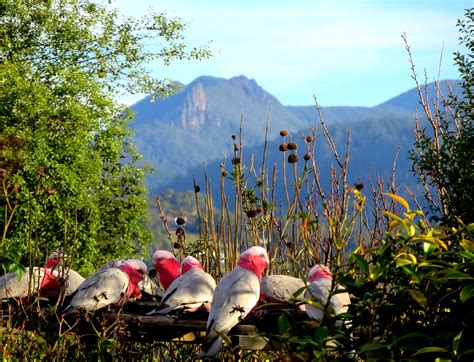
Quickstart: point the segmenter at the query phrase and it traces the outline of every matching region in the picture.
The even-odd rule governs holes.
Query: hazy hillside
[[[263,142],[265,135],[265,124],[268,119],[271,135],[282,128],[294,131],[308,126],[307,121],[295,115],[287,109],[274,97],[262,89],[254,80],[250,80],[243,76],[227,79],[208,77],[200,77],[187,86],[183,91],[168,98],[151,103],[149,96],[131,107],[137,115],[131,125],[135,132],[135,143],[138,149],[157,170],[155,174],[149,178],[149,186],[152,191],[156,191],[177,177],[184,176],[190,168],[222,157],[231,142],[231,134],[239,134],[241,118],[244,122],[243,137],[248,145],[256,145]]]
[[[216,186],[220,171],[219,166],[226,155],[228,166],[233,153],[231,135],[238,135],[242,117],[242,141],[245,148],[244,158],[254,154],[257,160],[261,159],[265,134],[265,123],[269,123],[267,155],[268,164],[281,161],[281,157],[278,148],[280,142],[279,131],[284,128],[289,131],[295,141],[300,141],[301,130],[305,135],[314,124],[320,129],[319,120],[314,105],[303,107],[285,107],[274,97],[264,90],[254,81],[242,76],[227,79],[207,77],[198,77],[180,92],[168,98],[151,103],[149,96],[131,107],[137,114],[131,126],[135,131],[135,144],[142,155],[158,171],[148,178],[149,191],[154,195],[167,188],[184,191],[192,189],[192,176],[201,179],[205,168]],[[375,107],[331,107],[323,108],[324,119],[329,125],[338,146],[344,147],[347,130],[351,129],[351,179],[366,178],[369,173],[387,175],[391,172],[392,161],[399,145],[401,150],[398,160],[399,180],[410,182],[409,166],[406,155],[413,142],[413,126],[415,111],[420,108],[416,90],[410,90]],[[321,132],[318,131],[317,153],[321,168],[322,180],[327,175],[332,161]],[[451,81],[455,91],[459,92],[456,81]],[[434,93],[432,84],[428,88],[429,95]]]

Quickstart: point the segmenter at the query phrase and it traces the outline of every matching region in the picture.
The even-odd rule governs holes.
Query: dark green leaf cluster
[[[474,354],[470,340],[474,323],[474,288],[473,237],[474,225],[459,224],[457,228],[446,229],[426,227],[421,221],[417,221],[414,211],[408,211],[403,218],[396,215],[390,215],[390,229],[385,240],[379,249],[366,252],[355,251],[349,259],[350,271],[341,280],[353,297],[349,310],[352,322],[353,346],[361,358],[374,360],[387,359],[397,360],[441,357],[453,359],[466,360]]]
[[[54,247],[63,246],[70,257],[73,266],[86,275],[106,260],[140,253],[151,240],[146,218],[147,203],[144,182],[146,168],[136,167],[140,158],[132,144],[132,135],[127,126],[132,114],[123,111],[114,100],[121,91],[146,92],[162,95],[168,93],[175,85],[165,80],[152,77],[146,66],[152,59],[161,59],[166,64],[175,59],[201,58],[210,55],[206,48],[187,50],[183,42],[184,24],[178,19],[168,19],[162,14],[152,14],[140,19],[122,18],[108,5],[101,5],[88,1],[2,1],[0,5],[0,166],[2,174],[1,210],[3,217],[2,255],[22,255],[21,263],[26,263],[29,255],[34,255],[39,263]],[[7,258],[1,262],[7,267],[12,261]]]

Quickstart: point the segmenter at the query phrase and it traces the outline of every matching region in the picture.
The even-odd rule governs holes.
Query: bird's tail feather
[[[202,346],[199,356],[199,358],[201,358],[213,356],[218,352],[221,346],[222,341],[221,337],[217,336],[211,340],[209,341],[205,341]]]

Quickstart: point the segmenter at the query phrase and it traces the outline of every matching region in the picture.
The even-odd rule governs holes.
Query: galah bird
[[[159,276],[159,281],[165,292],[169,287],[174,280],[181,274],[181,265],[174,255],[170,252],[165,250],[158,250],[154,252],[152,257],[154,269],[158,272]]]
[[[267,252],[263,247],[255,246],[241,254],[238,264],[234,269],[220,280],[214,292],[213,299],[207,323],[206,336],[199,356],[202,358],[208,356],[212,356],[216,354],[220,348],[222,341],[220,335],[225,335],[249,313],[258,302],[260,294],[260,283],[263,272],[269,263]]]
[[[138,284],[138,288],[142,291],[153,297],[157,297],[162,295],[159,285],[148,275],[144,275],[144,278]],[[124,264],[127,260],[131,260],[133,259],[118,258],[104,264],[98,271],[99,272],[111,268],[116,268]]]
[[[160,314],[166,314],[177,309],[182,309],[188,312],[192,312],[204,305],[208,311],[212,297],[216,284],[214,278],[203,270],[203,267],[197,259],[191,256],[186,256],[183,260],[181,268],[181,275],[174,280],[166,291],[157,310],[152,311],[147,315]]]
[[[0,277],[0,299],[11,298],[24,298],[30,295],[38,294],[42,297],[56,297],[60,295],[61,288],[65,288],[66,295],[70,295],[77,289],[78,285],[85,279],[72,269],[62,267],[64,260],[65,254],[59,251],[55,251],[48,257],[45,268],[40,267],[26,268],[20,275],[16,272],[7,273]]]
[[[305,283],[302,279],[290,276],[276,274],[262,277],[260,289],[260,300],[267,302],[287,302],[295,298],[302,298],[304,295],[305,287]],[[304,305],[298,307],[303,310],[306,309]]]
[[[308,277],[309,282],[308,289],[305,293],[305,298],[311,299],[315,300],[321,304],[321,308],[308,304],[306,306],[306,311],[308,316],[318,321],[322,321],[329,298],[330,296],[329,305],[335,315],[347,312],[351,301],[348,293],[344,291],[343,287],[339,285],[333,286],[332,275],[330,269],[326,266],[318,264],[312,267],[309,272]],[[342,321],[337,321],[335,326],[342,327]],[[351,322],[345,321],[346,325]]]
[[[97,272],[88,277],[79,287],[66,310],[70,308],[75,309],[83,309],[87,311],[92,311],[100,309],[110,305],[118,307],[122,305],[128,299],[134,298],[138,299],[142,296],[138,285],[141,280],[142,281],[147,272],[147,266],[143,261],[135,259],[128,259],[117,267],[111,267]]]

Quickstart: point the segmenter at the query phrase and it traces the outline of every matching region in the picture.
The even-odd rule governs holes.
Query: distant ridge
[[[318,124],[319,120],[314,106],[283,106],[274,96],[267,92],[254,80],[242,75],[228,79],[202,76],[185,86],[177,93],[165,99],[157,99],[153,104],[150,97],[146,97],[130,107],[136,115],[130,126],[134,131],[134,142],[145,161],[149,162],[157,171],[147,179],[149,189],[152,194],[161,192],[164,188],[191,189],[193,174],[202,173],[203,167],[213,165],[219,169],[219,164],[226,158],[228,163],[233,156],[233,141],[230,135],[239,135],[242,130],[242,141],[246,152],[258,152],[263,146],[266,125],[268,121],[268,140],[278,142],[279,130],[286,129],[295,140],[299,140],[301,133]],[[391,168],[391,161],[398,142],[405,148],[412,146],[412,131],[415,112],[420,109],[417,91],[412,89],[374,107],[323,107],[324,118],[336,135],[340,135],[342,144],[348,128],[352,128],[355,174],[366,175],[368,169],[386,172],[387,167]],[[455,93],[460,94],[459,80],[450,80]],[[428,94],[434,94],[434,85],[429,84]],[[407,150],[403,149],[399,158],[406,157]],[[367,154],[361,157],[357,156],[360,150]],[[281,157],[268,154],[269,159]],[[443,80],[443,93],[447,89]],[[363,139],[356,140],[356,136]]]

